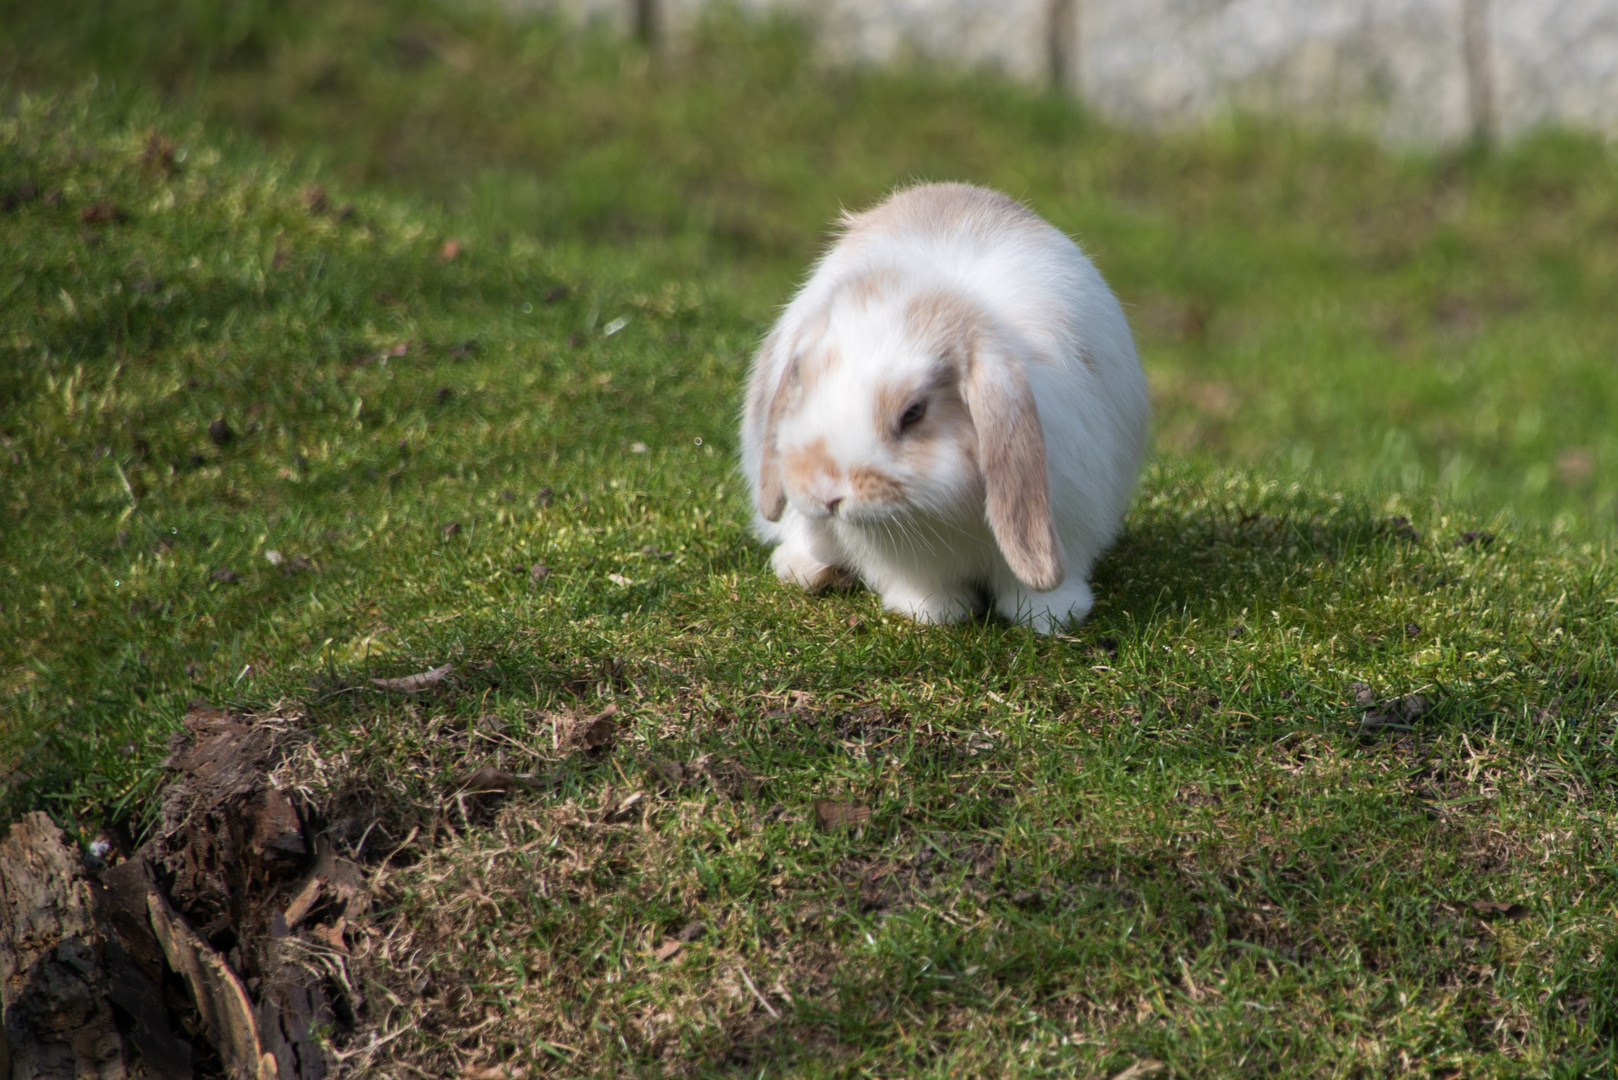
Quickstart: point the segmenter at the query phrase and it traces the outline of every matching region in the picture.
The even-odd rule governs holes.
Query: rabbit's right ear
[[[1050,591],[1062,583],[1065,573],[1063,554],[1050,505],[1046,451],[1038,410],[1020,358],[1013,355],[1009,345],[984,334],[971,354],[963,389],[979,440],[978,459],[986,481],[986,515],[1004,557],[1016,577],[1035,591]]]
[[[746,423],[760,441],[759,475],[755,478],[757,510],[765,520],[773,522],[780,520],[786,501],[776,429],[790,397],[788,386],[796,382],[796,358],[783,362],[777,354],[783,346],[783,331],[778,327],[767,337],[755,359],[746,402]]]

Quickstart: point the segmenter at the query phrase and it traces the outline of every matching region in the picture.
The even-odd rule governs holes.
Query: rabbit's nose
[[[847,492],[837,477],[823,473],[815,477],[809,486],[809,494],[824,507],[827,514],[835,516]]]

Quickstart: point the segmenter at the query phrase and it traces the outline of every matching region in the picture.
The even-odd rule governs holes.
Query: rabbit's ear
[[[759,433],[761,452],[756,491],[757,509],[764,519],[773,522],[780,520],[786,504],[780,456],[776,441],[779,419],[793,396],[799,382],[796,356],[779,366],[774,356],[783,343],[781,330],[777,327],[764,342],[754,363],[754,376],[749,388],[746,405],[748,426]],[[772,381],[769,375],[779,367],[780,376]]]
[[[1066,573],[1050,505],[1045,444],[1035,401],[1018,357],[992,333],[975,335],[966,357],[963,393],[977,433],[979,462],[986,482],[986,516],[1003,555],[1017,578],[1035,591],[1048,591],[1060,585]]]

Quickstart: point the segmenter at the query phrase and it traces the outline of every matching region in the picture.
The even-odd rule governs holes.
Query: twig
[[[737,969],[747,987],[758,1001],[773,1018],[780,1021],[780,1015],[761,994],[753,983],[744,967],[739,965]]]

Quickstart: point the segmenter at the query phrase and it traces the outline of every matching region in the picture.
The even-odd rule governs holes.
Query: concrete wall
[[[1129,123],[1192,123],[1229,108],[1289,114],[1370,131],[1391,142],[1427,144],[1459,141],[1475,134],[1509,139],[1546,123],[1588,128],[1618,138],[1618,0],[738,0],[748,10],[785,9],[807,17],[829,59],[881,61],[918,56],[955,64],[987,66],[1024,80],[1059,83],[1106,115]],[[510,0],[521,6],[554,9],[576,20],[604,20],[629,32],[648,23],[671,49],[699,16],[705,0]]]

